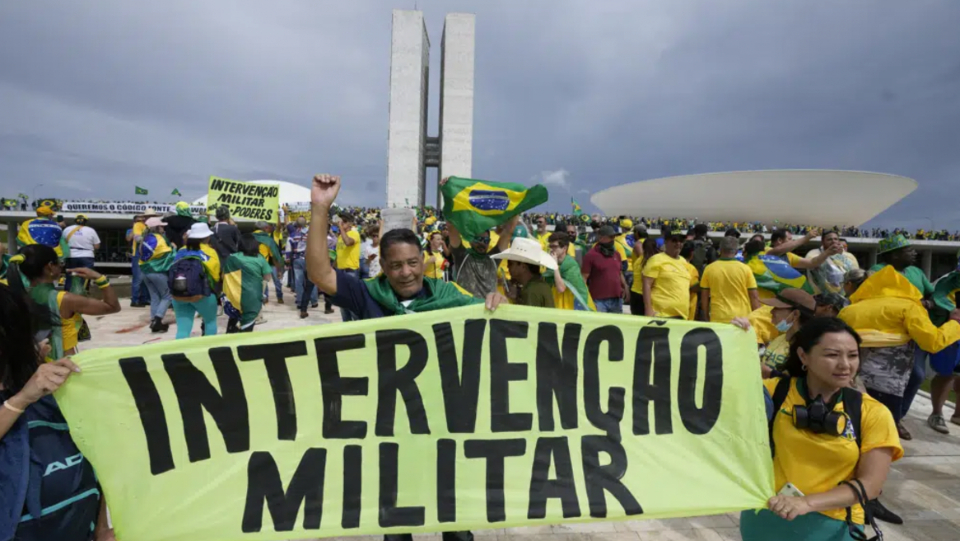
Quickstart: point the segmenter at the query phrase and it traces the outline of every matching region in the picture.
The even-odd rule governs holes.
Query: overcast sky
[[[589,193],[617,184],[672,175],[767,168],[834,168],[887,172],[915,178],[921,187],[874,222],[887,225],[960,228],[960,211],[955,211],[960,177],[960,2],[913,0],[823,2],[750,0],[698,1],[418,0],[432,41],[430,135],[437,134],[440,45],[444,14],[460,10],[477,14],[474,177],[493,180],[549,183],[554,207],[567,211],[570,194],[590,211]],[[306,185],[315,172],[342,174],[345,204],[381,205],[385,190],[391,9],[414,7],[414,2],[359,1],[166,0],[162,2],[34,0],[0,2],[0,195],[10,197],[21,191],[40,196],[132,199],[136,184],[161,197],[175,187],[191,198],[203,194],[209,174],[241,179],[282,179]],[[831,193],[811,193],[810,206]]]

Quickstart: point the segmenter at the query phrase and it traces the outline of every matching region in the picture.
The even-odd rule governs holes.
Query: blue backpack
[[[173,298],[182,302],[195,302],[210,295],[211,290],[203,264],[205,257],[202,252],[185,250],[177,253],[175,260],[168,273],[168,285]]]

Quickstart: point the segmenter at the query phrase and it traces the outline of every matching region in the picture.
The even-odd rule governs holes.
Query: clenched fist
[[[339,192],[341,184],[341,180],[339,176],[324,174],[318,174],[313,179],[311,191],[311,200],[312,204],[327,209],[332,205]]]

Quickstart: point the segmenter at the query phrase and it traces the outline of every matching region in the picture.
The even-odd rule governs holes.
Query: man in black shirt
[[[185,235],[196,221],[191,215],[189,204],[181,201],[176,204],[176,215],[164,218],[166,238],[171,244],[175,244],[178,249],[186,245]]]

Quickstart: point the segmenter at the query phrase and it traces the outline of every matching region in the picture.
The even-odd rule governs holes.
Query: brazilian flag
[[[571,197],[571,202],[573,214],[576,216],[581,216],[583,213],[582,209],[578,202],[577,202],[572,198]]]
[[[489,181],[451,177],[441,189],[444,200],[443,213],[446,219],[455,225],[463,237],[469,241],[479,237],[482,233],[503,223],[515,216],[548,201],[548,190],[540,184],[529,188],[521,184]]]
[[[803,274],[795,269],[786,261],[778,257],[769,255],[758,255],[745,262],[749,267],[755,276],[759,290],[766,291],[768,295],[760,295],[767,297],[778,295],[785,289],[801,289],[813,295],[812,288]]]
[[[960,271],[955,270],[939,279],[934,286],[934,291],[932,298],[934,305],[930,310],[930,317],[932,322],[938,326],[943,325],[949,318],[950,312],[956,308],[957,292],[960,291]]]
[[[284,267],[284,260],[279,248],[273,237],[268,233],[261,230],[257,230],[253,232],[253,236],[261,245],[260,251],[264,258],[273,265],[277,266],[282,270]]]
[[[148,195],[148,190],[140,187],[139,186],[135,186],[135,194],[138,195]]]
[[[271,273],[271,268],[261,256],[251,257],[241,254],[232,254],[223,265],[223,292],[232,305],[240,311],[242,324],[246,325],[255,319],[262,307],[263,285],[263,278]]]
[[[177,189],[175,187],[171,193],[172,196],[182,196],[181,192]]]

